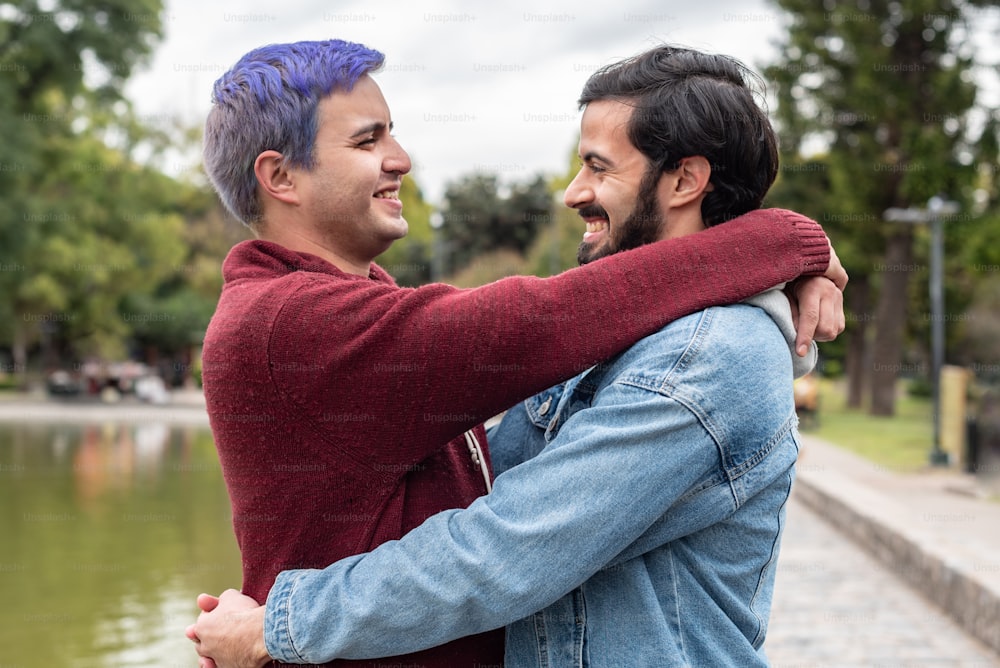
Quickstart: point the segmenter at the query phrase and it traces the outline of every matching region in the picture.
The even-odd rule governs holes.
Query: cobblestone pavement
[[[812,511],[796,501],[792,495],[778,571],[773,609],[765,648],[774,668],[1000,668],[1000,658],[987,647],[969,636],[934,606]]]

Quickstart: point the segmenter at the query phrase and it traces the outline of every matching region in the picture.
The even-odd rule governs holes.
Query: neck
[[[255,231],[257,238],[280,245],[292,251],[308,253],[319,257],[332,264],[343,272],[366,277],[370,275],[370,265],[374,258],[366,259],[354,258],[326,240],[307,230],[303,230],[292,224],[270,224],[262,223],[259,229]]]
[[[658,240],[682,237],[702,231],[706,228],[700,214],[700,208],[697,210],[687,208],[668,210],[665,219],[665,223]]]

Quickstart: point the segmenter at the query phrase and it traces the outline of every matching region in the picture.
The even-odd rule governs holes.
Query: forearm
[[[464,510],[438,514],[400,540],[385,543],[371,553],[348,558],[321,571],[290,571],[280,574],[268,598],[265,629],[268,651],[281,661],[320,662],[338,658],[370,658],[414,651],[510,623],[550,604],[591,576],[646,531],[679,494],[716,456],[712,443],[693,419],[670,431],[682,439],[686,430],[705,443],[670,458],[656,457],[665,406],[661,399],[628,403],[637,423],[625,437],[619,432],[612,446],[594,425],[607,423],[609,411],[619,411],[621,407],[588,409],[589,419],[570,429],[565,446],[550,449],[498,478],[493,493]]]
[[[427,286],[378,303],[379,318],[347,336],[351,349],[379,351],[381,366],[395,371],[392,392],[406,397],[422,428],[438,429],[424,417],[441,418],[443,439],[447,427],[456,433],[615,354],[673,320],[711,305],[734,303],[805,273],[822,273],[829,260],[829,245],[819,225],[792,212],[764,209],[698,233],[620,253],[551,278],[513,277],[473,290],[458,290],[438,285]]]
[[[265,637],[268,653],[279,660],[300,663],[318,663],[340,658],[370,658],[414,652],[458,638],[502,626],[548,604],[565,592],[551,588],[554,578],[520,580],[515,588],[503,575],[531,565],[529,572],[534,572],[537,558],[550,546],[538,544],[531,555],[504,548],[502,555],[484,555],[491,541],[461,522],[457,529],[453,510],[430,518],[420,529],[420,538],[385,543],[371,553],[350,557],[322,570],[286,571],[278,575],[266,602]],[[484,520],[489,511],[472,507],[469,519]],[[480,526],[487,531],[497,523],[488,519]],[[526,558],[519,561],[513,559],[514,553]],[[564,578],[568,571],[557,571]]]
[[[795,213],[770,210],[755,212],[697,234],[652,244],[612,256],[548,279],[513,277],[458,296],[447,308],[452,317],[465,324],[481,318],[476,352],[472,353],[461,391],[468,396],[470,387],[490,386],[481,414],[491,415],[526,397],[551,386],[623,350],[672,321],[706,307],[737,302],[805,273],[822,273],[829,259],[829,244],[820,227]],[[530,355],[531,365],[523,363]]]

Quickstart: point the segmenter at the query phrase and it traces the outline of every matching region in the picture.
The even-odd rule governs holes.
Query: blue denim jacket
[[[492,492],[465,509],[441,512],[402,538],[320,570],[287,571],[280,574],[266,602],[265,641],[270,654],[281,661],[301,663],[395,655],[508,624],[506,666],[767,666],[762,649],[769,616],[777,557],[798,446],[792,391],[793,361],[789,351],[790,322],[786,302],[780,315],[745,304],[711,308],[672,323],[620,355],[512,409],[492,434],[493,462],[499,474]]]

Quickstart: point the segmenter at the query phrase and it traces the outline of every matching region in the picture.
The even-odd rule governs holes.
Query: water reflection
[[[193,601],[197,593],[239,585],[239,558],[232,532],[229,505],[208,427],[143,424],[0,424],[0,588],[6,601],[0,614],[0,643],[3,666],[194,666],[194,654],[182,631],[195,615]]]

